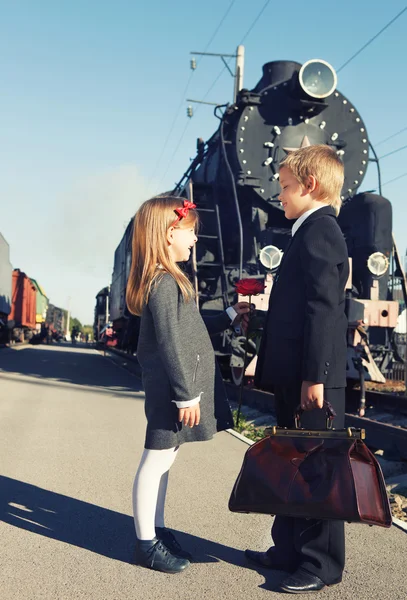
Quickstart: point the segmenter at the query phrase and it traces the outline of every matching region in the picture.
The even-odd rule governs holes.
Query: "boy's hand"
[[[193,427],[195,425],[199,425],[200,419],[200,405],[199,403],[191,407],[182,409],[179,409],[179,421],[184,423],[185,426]]]
[[[245,332],[247,328],[249,320],[249,314],[251,310],[250,303],[243,301],[233,304],[233,309],[238,313],[232,324],[233,325],[241,324]]]
[[[303,381],[301,389],[301,408],[306,411],[312,410],[315,408],[323,409],[324,395],[324,385],[321,383],[316,383],[308,381]]]

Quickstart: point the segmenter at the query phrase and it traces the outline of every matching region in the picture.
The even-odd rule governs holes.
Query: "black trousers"
[[[345,560],[344,522],[338,521],[306,519],[280,516],[276,516],[272,528],[272,537],[275,545],[272,552],[291,568],[301,567],[320,578],[325,584],[329,585],[341,581]],[[278,426],[292,428],[294,424],[294,412],[300,401],[301,382],[291,386],[283,387],[275,386],[274,391]],[[332,425],[336,428],[344,428],[345,400],[345,388],[334,389],[325,389],[324,396],[327,401],[331,403],[337,415]],[[301,426],[310,429],[326,429],[326,416],[324,410],[316,409],[302,413]]]

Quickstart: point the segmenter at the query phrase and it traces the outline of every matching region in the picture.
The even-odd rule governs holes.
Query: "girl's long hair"
[[[194,291],[190,281],[170,255],[167,240],[167,232],[178,217],[174,209],[183,207],[184,198],[164,195],[155,197],[143,203],[135,215],[133,223],[132,252],[132,260],[126,293],[126,300],[129,311],[135,315],[141,315],[143,307],[148,301],[152,288],[165,272],[169,273],[177,283],[185,301],[191,300],[194,296]],[[185,228],[198,226],[198,213],[194,210],[189,210],[187,217],[180,220],[175,226]]]

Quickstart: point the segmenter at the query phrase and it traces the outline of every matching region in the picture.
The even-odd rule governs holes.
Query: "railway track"
[[[356,414],[359,401],[359,391],[347,390],[345,426],[350,427],[361,428],[366,430],[366,442],[371,448],[376,450],[380,449],[392,453],[397,453],[403,460],[407,460],[407,397],[399,396],[392,394],[387,394],[366,391],[366,413],[364,417],[360,417]],[[245,387],[243,391],[243,404],[253,407],[264,413],[274,414],[275,410],[273,394],[251,388]],[[228,394],[231,400],[238,401],[239,388],[227,382]]]

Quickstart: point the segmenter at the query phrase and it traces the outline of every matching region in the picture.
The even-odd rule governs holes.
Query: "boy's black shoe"
[[[173,555],[163,542],[156,537],[152,540],[142,541],[137,539],[135,556],[137,564],[149,568],[166,573],[178,573],[186,569],[190,564],[188,560]]]
[[[188,560],[192,560],[192,555],[188,552],[182,549],[179,543],[176,539],[174,535],[170,530],[166,528],[156,527],[156,535],[165,545],[170,551],[174,555],[180,558],[183,558]]]
[[[318,577],[301,568],[299,568],[295,573],[283,581],[280,585],[278,591],[283,591],[287,593],[299,594],[316,592],[320,591],[326,587],[326,584]],[[334,585],[341,582],[338,580],[330,585]]]
[[[290,563],[286,561],[281,560],[274,551],[261,552],[245,549],[245,557],[260,567],[264,567],[269,569],[285,571],[289,573],[294,573],[297,567],[294,563]]]

